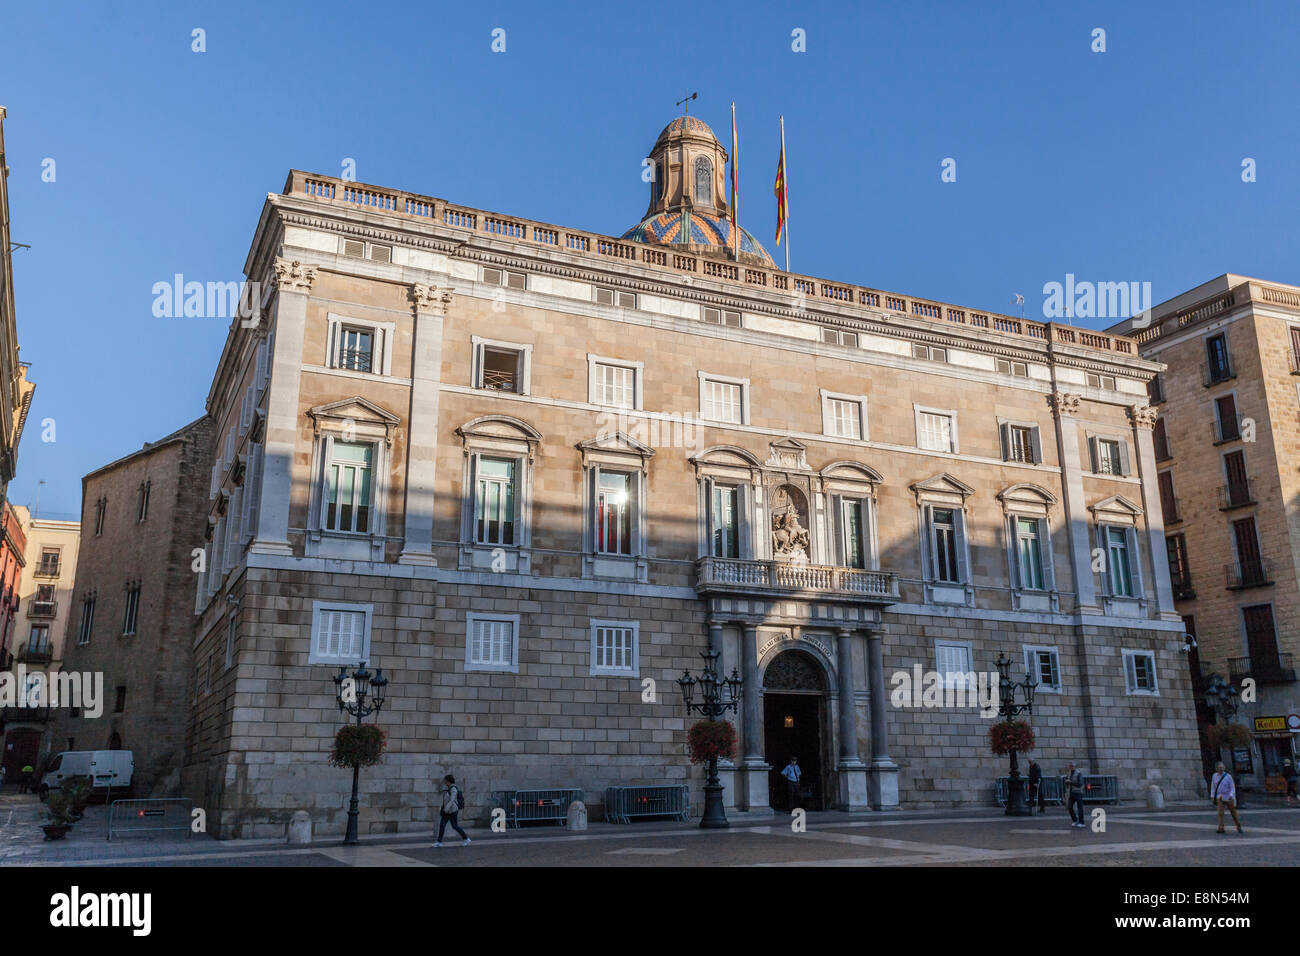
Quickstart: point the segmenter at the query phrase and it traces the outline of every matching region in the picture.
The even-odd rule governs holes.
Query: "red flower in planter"
[[[691,726],[688,731],[688,750],[691,763],[706,763],[712,759],[734,759],[737,751],[737,737],[735,729],[730,722],[722,720],[701,720]]]
[[[988,733],[988,743],[993,754],[1004,755],[1014,753],[1027,753],[1035,748],[1035,738],[1032,728],[1027,721],[1010,720],[997,723],[990,726]]]

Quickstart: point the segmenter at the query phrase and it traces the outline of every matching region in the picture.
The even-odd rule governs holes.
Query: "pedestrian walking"
[[[1028,803],[1031,814],[1035,803],[1038,803],[1039,813],[1043,812],[1045,806],[1041,789],[1041,767],[1031,756],[1029,760],[1028,781]]]
[[[1294,800],[1300,799],[1297,796],[1297,771],[1291,759],[1287,758],[1283,762],[1282,772],[1286,785],[1286,795],[1287,803],[1290,804]]]
[[[35,771],[31,764],[25,764],[21,770],[19,780],[19,793],[26,793],[30,791]]]
[[[781,775],[786,779],[789,802],[789,808],[793,810],[798,806],[799,791],[802,772],[796,756],[791,756],[790,760],[786,767],[781,771]]]
[[[1216,771],[1211,781],[1211,798],[1217,809],[1217,833],[1224,833],[1224,813],[1225,809],[1229,812],[1235,824],[1238,833],[1244,833],[1238,814],[1234,779],[1226,770],[1223,762],[1217,762]]]
[[[448,774],[443,778],[444,786],[441,792],[442,796],[440,812],[440,820],[437,840],[432,846],[441,847],[444,834],[448,823],[463,839],[463,845],[467,845],[472,841],[458,823],[458,813],[464,806],[463,792],[456,784],[453,774]]]
[[[1064,778],[1064,785],[1066,789],[1067,805],[1072,823],[1072,827],[1081,828],[1087,828],[1085,811],[1083,801],[1083,776],[1081,770],[1076,769],[1074,763],[1069,761]]]

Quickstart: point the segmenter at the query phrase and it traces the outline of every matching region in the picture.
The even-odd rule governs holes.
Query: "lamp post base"
[[[352,793],[349,806],[347,827],[343,845],[354,845],[359,844],[358,828],[359,810],[358,792],[359,788],[359,766],[354,766]]]
[[[705,803],[703,816],[700,823],[700,828],[711,829],[722,829],[729,828],[730,824],[726,817],[723,796],[723,788],[714,776],[704,788],[705,794]]]
[[[1027,801],[1027,787],[1025,778],[1013,771],[1008,781],[1008,794],[1005,815],[1018,816],[1032,816],[1032,810]]]

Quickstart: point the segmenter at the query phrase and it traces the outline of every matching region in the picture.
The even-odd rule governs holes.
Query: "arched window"
[[[652,183],[652,202],[658,202],[662,197],[664,193],[663,172],[663,166],[662,162],[657,162],[654,167],[654,180]]]
[[[707,157],[700,157],[695,160],[694,171],[694,200],[696,204],[712,205],[713,201],[712,194],[712,178],[711,163]]]

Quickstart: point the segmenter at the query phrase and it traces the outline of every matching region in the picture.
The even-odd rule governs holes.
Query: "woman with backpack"
[[[464,808],[464,799],[463,792],[456,786],[454,776],[449,774],[444,777],[444,787],[441,792],[442,798],[440,813],[440,822],[437,840],[432,846],[441,847],[445,830],[449,822],[454,830],[463,838],[463,845],[468,845],[471,841],[458,822],[458,812]]]

